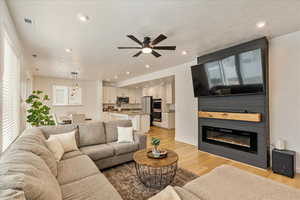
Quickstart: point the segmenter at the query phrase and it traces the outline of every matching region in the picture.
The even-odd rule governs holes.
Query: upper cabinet
[[[119,88],[108,86],[104,86],[103,89],[103,103],[108,104],[116,104],[117,100],[117,97],[129,97],[129,104],[140,104],[141,102],[142,93],[142,89],[135,89]]]
[[[143,88],[142,95],[145,96],[151,96],[156,99],[162,99],[167,104],[174,104],[175,102],[174,94],[175,96],[174,87],[174,82],[168,82],[163,85],[159,85],[145,88]]]
[[[173,90],[174,86],[173,88],[172,83],[167,83],[165,87],[166,95],[166,96],[165,100],[167,104],[173,104],[174,102],[174,94]]]
[[[117,91],[115,87],[106,86],[104,87],[103,88],[103,103],[110,104],[114,104],[116,103],[117,95]]]

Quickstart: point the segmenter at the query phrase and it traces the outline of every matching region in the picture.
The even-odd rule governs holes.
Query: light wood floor
[[[200,176],[210,171],[216,167],[224,164],[231,165],[255,174],[292,186],[300,189],[300,174],[297,174],[295,178],[293,179],[276,174],[275,174],[270,170],[265,170],[257,168],[234,161],[220,157],[204,152],[198,151],[197,147],[181,142],[175,141],[175,131],[155,127],[151,127],[151,130],[147,133],[148,137],[147,145],[149,149],[151,147],[151,137],[155,137],[160,138],[161,142],[160,147],[171,149],[177,152],[179,156],[179,167],[183,168],[192,172]]]

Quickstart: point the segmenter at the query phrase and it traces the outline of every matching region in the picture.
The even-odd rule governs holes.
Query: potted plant
[[[160,157],[160,150],[159,152],[158,147],[160,143],[160,139],[153,137],[151,141],[152,147],[153,145],[152,152],[153,156],[156,157]]]
[[[50,114],[50,107],[46,105],[46,101],[47,102],[50,100],[48,95],[43,95],[43,92],[38,90],[37,91],[33,91],[31,95],[26,99],[26,103],[30,105],[30,109],[27,110],[28,113],[27,118],[27,122],[34,126],[38,127],[39,126],[44,126],[55,125],[55,123],[52,116]]]

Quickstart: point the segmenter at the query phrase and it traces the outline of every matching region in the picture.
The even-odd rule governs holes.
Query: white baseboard
[[[296,168],[296,173],[299,173],[300,175],[300,168]]]

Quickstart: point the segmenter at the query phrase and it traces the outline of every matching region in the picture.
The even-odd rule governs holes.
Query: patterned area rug
[[[124,200],[145,200],[158,193],[160,190],[148,188],[143,185],[139,180],[137,176],[134,162],[130,162],[115,167],[104,170],[103,173],[108,179],[110,182],[117,190]],[[182,186],[194,179],[198,177],[198,176],[190,172],[180,168],[178,168],[174,181],[171,185],[176,186]]]

